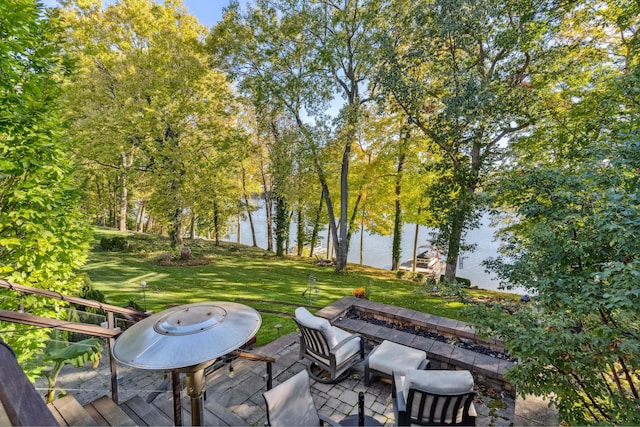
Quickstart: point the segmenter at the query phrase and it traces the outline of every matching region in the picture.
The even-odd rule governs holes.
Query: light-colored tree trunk
[[[314,218],[313,230],[310,245],[311,243],[310,257],[313,257],[315,248],[317,241],[320,224],[320,220],[324,199],[321,195],[319,205],[315,219]],[[327,240],[327,247],[329,242]],[[328,246],[327,249],[328,251]]]
[[[414,272],[415,273],[417,257],[417,252],[419,233],[419,224],[417,223],[416,222],[415,229],[413,247],[412,268],[412,272]],[[419,207],[418,212],[418,217],[421,210]]]
[[[257,242],[255,228],[253,221],[249,197],[246,186],[246,170],[243,165],[242,170],[242,185],[243,193],[245,208],[250,226],[252,239],[252,246],[257,248]],[[240,235],[240,230],[238,227],[238,235]]]
[[[127,207],[128,196],[126,171],[121,171],[120,178],[120,188],[119,211],[119,224],[118,229],[121,231],[126,231]]]
[[[262,180],[265,205],[266,220],[267,230],[267,250],[273,253],[273,232],[272,207],[271,190],[268,184],[267,179],[264,162],[261,160],[260,168]]]

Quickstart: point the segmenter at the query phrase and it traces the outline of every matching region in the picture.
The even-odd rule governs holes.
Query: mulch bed
[[[212,260],[205,258],[198,258],[182,259],[176,258],[178,259],[161,259],[157,261],[157,264],[161,266],[172,267],[202,266],[210,264]]]

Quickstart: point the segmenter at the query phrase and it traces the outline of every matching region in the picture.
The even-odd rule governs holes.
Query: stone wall
[[[515,363],[511,360],[494,357],[457,346],[451,343],[440,341],[365,321],[347,317],[347,313],[353,309],[392,323],[412,324],[421,328],[426,328],[448,337],[453,337],[488,346],[489,348],[501,351],[505,346],[499,340],[487,341],[476,335],[472,326],[464,322],[420,312],[352,297],[345,297],[315,313],[329,320],[332,324],[350,332],[359,333],[372,345],[377,345],[384,340],[388,340],[427,352],[430,362],[430,369],[462,369],[472,371],[476,384],[514,395],[513,387],[503,375]]]

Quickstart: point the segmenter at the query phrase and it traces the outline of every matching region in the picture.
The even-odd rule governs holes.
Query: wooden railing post
[[[51,426],[58,425],[58,423],[31,382],[29,381],[24,372],[18,364],[13,350],[0,338],[0,404],[3,408],[9,420],[10,425],[17,426]]]

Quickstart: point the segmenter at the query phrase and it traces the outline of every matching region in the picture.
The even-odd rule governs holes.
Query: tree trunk
[[[170,219],[169,232],[172,247],[175,247],[181,245],[183,240],[182,235],[182,230],[181,209],[175,209]]]
[[[272,204],[272,200],[270,196],[265,195],[265,208],[267,227],[267,250],[273,253],[273,243],[274,239],[273,234],[273,219]]]
[[[275,199],[276,207],[276,255],[282,257],[285,253],[285,245],[288,240],[288,209],[286,201],[283,197],[276,195]]]
[[[214,209],[214,241],[216,246],[220,246],[220,217],[218,208],[218,204],[215,200],[213,205]]]
[[[331,224],[328,225],[327,234],[327,245],[326,258],[331,259],[332,253],[333,252],[332,245],[332,238],[331,240],[332,231]]]
[[[348,241],[347,237],[348,227],[347,215],[348,209],[348,181],[350,154],[352,143],[350,139],[345,145],[343,156],[341,172],[340,187],[341,194],[340,197],[340,211],[339,232],[337,238],[334,238],[334,243],[336,250],[336,257],[335,270],[338,272],[344,272],[347,266],[348,246]]]
[[[272,207],[271,192],[267,180],[264,164],[261,159],[261,165],[260,169],[261,173],[263,187],[263,191],[265,203],[266,222],[267,228],[267,250],[273,253],[273,232],[272,211]]]
[[[127,179],[126,174],[123,170],[120,176],[120,192],[119,215],[119,225],[118,229],[121,231],[126,231],[127,229],[126,225],[127,213],[127,201],[128,197],[127,184]]]
[[[143,226],[145,210],[145,201],[140,199],[138,213],[136,221],[136,231],[138,232],[142,232],[143,230]]]
[[[248,200],[246,200],[247,211],[248,219],[250,226],[252,241],[252,246],[254,247],[258,247],[257,243],[255,227],[252,216],[252,213],[249,207]]]
[[[303,202],[299,201],[297,211],[297,237],[296,235],[297,241],[297,256],[303,256],[303,248],[305,243],[304,234],[304,227],[302,207],[302,203]]]
[[[448,242],[448,248],[445,275],[445,280],[448,282],[453,283],[456,278],[457,267],[461,244],[462,236],[466,220],[466,216],[465,208],[459,205],[465,204],[464,200],[458,202],[458,207],[450,219],[450,230]]]
[[[196,224],[197,218],[195,213],[192,209],[191,213],[190,232],[190,237],[191,239],[195,239],[196,237]]]
[[[419,221],[416,221],[415,231],[414,236],[413,248],[412,267],[412,272],[415,273],[417,257],[417,252],[419,233]],[[417,217],[419,220],[421,211],[422,210],[420,205],[418,208],[418,213]]]
[[[239,212],[237,215],[237,244],[240,245],[241,243],[241,215]]]
[[[363,265],[363,251],[364,231],[364,220],[365,212],[363,207],[362,216],[361,214],[360,233],[360,244],[359,253],[360,265]]]
[[[249,223],[250,225],[252,239],[253,247],[257,247],[257,242],[255,229],[253,221],[251,209],[250,202],[248,194],[246,187],[246,171],[244,167],[242,169],[242,184],[244,201]],[[238,228],[238,235],[240,235],[240,231]]]
[[[319,204],[314,221],[313,228],[310,245],[311,245],[310,255],[308,256],[313,257],[314,253],[314,249],[316,245],[319,232],[320,222],[321,215],[324,199],[321,195]],[[327,244],[328,246],[328,241]]]
[[[405,153],[401,151],[398,160],[395,188],[395,208],[394,231],[392,247],[392,270],[397,271],[400,265],[401,249],[401,242],[402,238],[401,234],[402,228],[401,190],[401,183],[404,165],[406,157]]]

